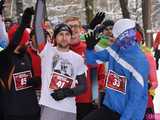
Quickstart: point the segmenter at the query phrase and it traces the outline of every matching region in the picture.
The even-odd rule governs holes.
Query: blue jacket
[[[8,39],[8,35],[6,31],[4,21],[3,23],[2,19],[0,15],[0,51],[8,46],[8,41],[9,43]]]
[[[91,50],[87,50],[86,55],[86,60],[88,64],[96,64],[99,60],[105,62],[105,61],[109,61],[108,72],[108,74],[106,82],[105,97],[103,103],[106,106],[112,110],[118,112],[121,116],[120,120],[143,120],[146,108],[147,102],[147,83],[148,73],[149,69],[147,60],[145,56],[141,51],[138,45],[135,42],[135,44],[126,49],[121,49],[115,44],[114,44],[110,47],[109,47],[104,50],[99,52],[95,52]]]

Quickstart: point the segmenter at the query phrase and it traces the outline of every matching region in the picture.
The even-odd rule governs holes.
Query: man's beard
[[[63,45],[61,44],[57,44],[58,47],[64,49],[68,49],[69,48],[69,44]]]

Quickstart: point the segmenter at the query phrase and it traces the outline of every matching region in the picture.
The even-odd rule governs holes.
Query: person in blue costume
[[[109,63],[108,70],[108,74],[106,78],[106,83],[105,94],[103,102],[103,106],[102,108],[87,115],[83,120],[143,120],[147,104],[148,94],[147,96],[148,88],[147,84],[148,76],[149,66],[146,58],[144,54],[141,50],[139,46],[135,41],[136,38],[135,21],[128,19],[120,19],[114,24],[113,29],[113,35],[117,40],[109,47],[104,50],[96,53],[93,49],[99,40],[95,38],[97,37],[94,32],[89,33],[85,36],[87,45],[86,58],[86,62],[89,64],[96,64],[100,61],[108,61]]]

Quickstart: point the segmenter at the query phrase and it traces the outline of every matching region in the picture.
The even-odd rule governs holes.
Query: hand
[[[4,5],[5,1],[4,0],[0,0],[0,15],[2,15],[2,12],[5,6]]]
[[[105,16],[105,13],[103,12],[98,12],[96,15],[91,21],[89,25],[90,29],[93,29],[97,26],[95,25],[102,24],[100,23],[104,20]]]
[[[89,33],[88,33],[84,36],[86,41],[87,49],[92,50],[93,50],[95,45],[98,43],[100,38],[96,38],[96,33],[95,32],[91,32]]]
[[[34,13],[34,8],[32,7],[28,7],[30,8],[26,8],[23,14],[21,22],[21,26],[26,27],[30,27],[31,22],[32,18],[32,14],[33,16],[35,12]]]
[[[67,97],[72,96],[73,92],[70,88],[64,88],[56,90],[55,89],[54,93],[51,93],[52,98],[53,98],[57,101],[61,100]]]
[[[26,8],[27,9],[23,12],[27,15],[34,15],[35,12],[33,7],[30,7]]]

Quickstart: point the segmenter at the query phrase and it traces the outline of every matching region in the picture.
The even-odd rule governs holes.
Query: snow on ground
[[[154,105],[155,113],[160,113],[160,67],[158,71],[157,70],[158,81],[159,85],[158,83],[158,87],[155,92],[156,93],[154,99],[153,103],[154,101]],[[159,63],[160,63],[160,62],[159,61]]]

